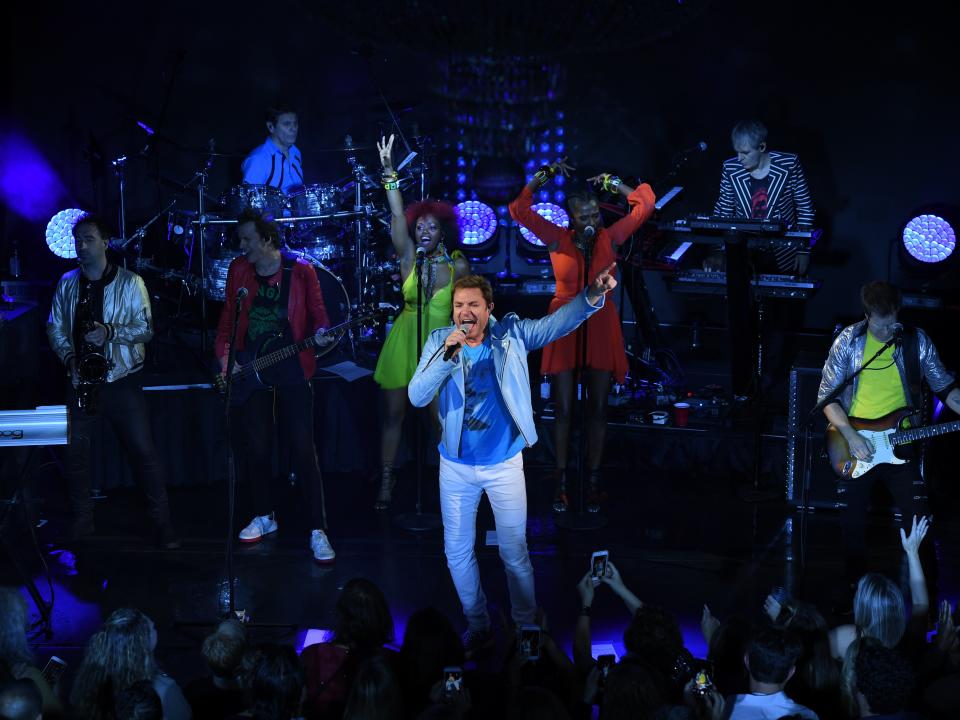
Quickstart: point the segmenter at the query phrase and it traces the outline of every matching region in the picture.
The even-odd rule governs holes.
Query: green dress
[[[416,369],[419,355],[417,344],[417,280],[415,269],[407,277],[402,286],[404,305],[400,315],[396,318],[380,354],[374,375],[375,381],[385,390],[402,388],[408,385]],[[449,261],[450,279],[448,284],[437,291],[423,308],[422,341],[424,343],[432,330],[451,325],[452,293],[454,278],[454,265]]]

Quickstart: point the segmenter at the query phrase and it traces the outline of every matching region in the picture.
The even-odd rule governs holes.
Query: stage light
[[[932,214],[923,214],[913,217],[905,226],[902,233],[902,242],[905,250],[912,258],[922,263],[933,264],[943,262],[949,258],[956,248],[956,239],[955,230],[949,222],[938,215]]]
[[[461,231],[461,244],[466,248],[474,248],[484,245],[494,237],[497,229],[497,218],[493,208],[479,201],[470,200],[456,204],[455,209]]]
[[[77,257],[76,249],[73,234],[73,228],[77,221],[85,212],[79,209],[71,208],[59,212],[51,218],[46,228],[45,235],[46,242],[50,250],[60,258],[73,259]]]
[[[566,211],[558,205],[548,202],[544,202],[533,205],[532,209],[542,217],[554,224],[566,228],[569,226],[569,217]],[[520,226],[520,232],[523,239],[530,245],[539,249],[545,248],[545,244],[530,231],[526,227]]]

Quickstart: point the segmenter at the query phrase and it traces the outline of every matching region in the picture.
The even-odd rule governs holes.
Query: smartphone
[[[56,656],[51,656],[42,671],[42,675],[51,688],[57,684],[63,673],[67,665],[65,661]]]
[[[610,553],[605,550],[594,552],[591,557],[591,578],[598,582],[600,580],[605,576],[609,554]]]
[[[520,630],[519,639],[519,651],[523,654],[527,655],[531,660],[536,660],[540,659],[541,629],[537,625],[522,625]]]
[[[713,687],[712,681],[706,671],[702,668],[696,672],[695,679],[694,678],[695,683],[694,692],[698,695],[706,695]]]
[[[610,670],[616,663],[616,656],[612,654],[602,654],[597,657],[597,666],[600,673],[600,684],[603,684]]]
[[[461,692],[463,688],[463,669],[459,666],[446,666],[443,670],[443,687],[445,695],[452,695]]]

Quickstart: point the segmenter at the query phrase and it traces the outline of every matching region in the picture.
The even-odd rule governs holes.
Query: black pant
[[[272,448],[276,429],[289,451],[291,468],[296,475],[304,498],[312,528],[326,529],[326,521],[322,480],[314,442],[313,393],[309,382],[295,385],[279,386],[271,390],[258,390],[242,405],[232,410],[233,440],[236,457],[245,464],[252,490],[255,515],[268,515],[275,510],[272,489]]]
[[[117,435],[132,467],[136,480],[146,493],[149,517],[156,528],[169,524],[169,507],[164,475],[153,441],[146,402],[139,378],[135,374],[96,387],[96,415],[90,415],[77,407],[75,390],[69,386],[67,395],[70,418],[70,440],[67,450],[67,470],[70,501],[77,525],[93,526],[93,503],[90,496],[91,478],[91,451],[100,433],[101,422],[108,421]]]
[[[881,482],[892,496],[901,513],[901,524],[909,534],[913,515],[920,516],[928,513],[926,489],[916,461],[912,460],[904,465],[883,464],[877,466],[859,478],[839,483],[840,497],[847,504],[843,512],[845,563],[848,580],[855,582],[867,569],[866,554],[866,515],[874,485]],[[923,544],[921,556],[929,581],[936,570],[935,566],[928,567],[932,553],[927,551],[934,542],[929,535]]]

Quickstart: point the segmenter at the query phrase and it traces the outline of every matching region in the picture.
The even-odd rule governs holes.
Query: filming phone
[[[541,651],[540,649],[541,643],[541,630],[539,626],[535,625],[521,625],[518,641],[518,648],[520,653],[527,656],[530,660],[539,660]]]
[[[594,552],[591,557],[591,577],[594,581],[598,582],[604,578],[606,574],[609,552],[605,550]]]

